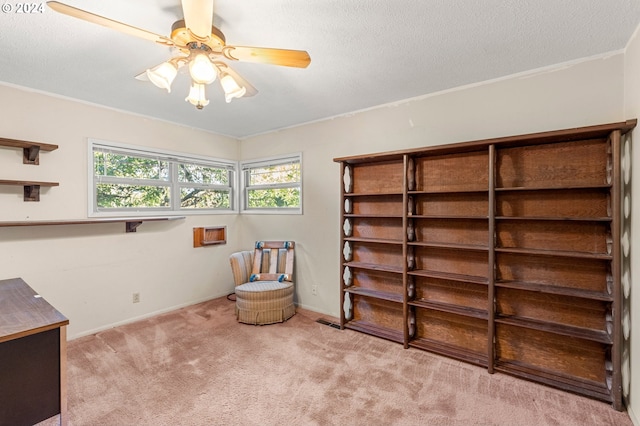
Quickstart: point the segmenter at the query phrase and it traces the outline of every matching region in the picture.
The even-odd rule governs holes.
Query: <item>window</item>
[[[200,212],[204,213],[236,211],[234,197],[234,185],[237,166],[236,162],[161,151],[153,151],[148,148],[140,148],[90,140],[90,162],[92,182],[89,186],[90,215],[114,213],[134,214],[139,213],[147,214],[179,212],[183,214],[190,212]]]
[[[302,213],[302,184],[301,153],[289,156],[248,161],[241,163],[242,177],[243,211],[261,213]]]

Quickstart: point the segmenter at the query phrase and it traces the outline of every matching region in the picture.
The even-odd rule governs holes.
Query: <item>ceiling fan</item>
[[[154,84],[170,92],[170,87],[180,68],[188,65],[192,82],[189,94],[185,100],[202,110],[209,102],[206,98],[205,89],[207,85],[218,79],[225,94],[226,103],[235,98],[255,95],[258,91],[228,66],[224,60],[262,63],[301,68],[305,68],[312,62],[307,51],[227,45],[224,34],[217,27],[213,26],[213,0],[181,0],[184,18],[173,23],[169,37],[163,36],[80,9],[55,1],[48,1],[47,5],[54,11],[113,29],[175,49],[175,54],[167,61],[147,70],[135,78],[149,80]]]

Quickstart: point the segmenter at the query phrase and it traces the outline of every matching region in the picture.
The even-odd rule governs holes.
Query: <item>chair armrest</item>
[[[237,286],[249,282],[250,277],[253,263],[253,251],[240,251],[242,252],[237,252],[230,255],[229,259],[234,279],[234,284]]]

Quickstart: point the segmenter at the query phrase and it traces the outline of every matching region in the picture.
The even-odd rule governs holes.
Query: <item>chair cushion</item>
[[[286,281],[281,282],[277,281],[256,281],[252,282],[249,282],[235,287],[235,291],[237,295],[244,295],[250,297],[249,294],[263,293],[267,292],[271,294],[276,293],[288,294],[293,292],[293,283]]]

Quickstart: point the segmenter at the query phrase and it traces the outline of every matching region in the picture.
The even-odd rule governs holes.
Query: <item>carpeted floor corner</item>
[[[490,376],[484,369],[349,330],[339,330],[316,322],[318,314],[302,310],[286,323],[264,326],[253,326],[236,323],[233,302],[220,298],[74,340],[68,343],[68,400],[70,425],[190,425],[499,425],[632,426],[628,414],[615,411],[607,404],[496,373]]]

